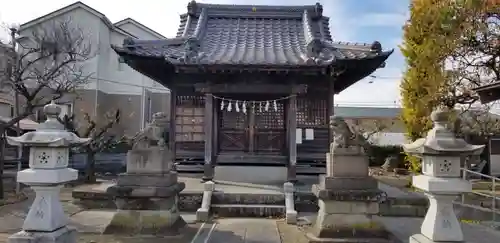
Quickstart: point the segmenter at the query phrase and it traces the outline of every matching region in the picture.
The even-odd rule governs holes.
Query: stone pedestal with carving
[[[429,200],[429,208],[422,224],[421,233],[410,237],[410,242],[416,243],[439,242],[464,242],[461,226],[453,209],[453,200],[459,195],[472,190],[471,183],[460,178],[460,161],[463,156],[478,155],[483,151],[485,145],[470,145],[462,139],[456,138],[446,127],[448,120],[448,111],[440,108],[431,113],[431,119],[435,126],[430,130],[425,138],[418,139],[413,143],[402,146],[406,152],[422,159],[422,175],[413,176],[413,185],[418,188],[424,191]]]
[[[369,160],[362,146],[354,140],[355,138],[347,125],[337,117],[337,124],[341,127],[334,127],[335,137],[334,141],[330,146],[330,153],[326,153],[327,167],[326,176],[321,177],[319,184],[313,185],[312,190],[318,198],[318,216],[314,226],[308,236],[311,242],[386,242],[390,235],[382,225],[374,220],[373,216],[379,213],[379,201],[386,195],[378,187],[377,181],[368,175]],[[345,139],[352,139],[349,141],[339,141]]]
[[[9,144],[17,146],[21,145],[26,146],[30,146],[29,169],[18,172],[17,178],[18,182],[28,185],[35,191],[36,196],[22,227],[22,231],[10,236],[8,242],[15,243],[41,242],[45,243],[58,242],[70,243],[76,242],[76,231],[68,226],[68,218],[64,213],[59,196],[61,186],[70,181],[77,179],[78,171],[68,168],[69,150],[70,146],[86,143],[90,140],[79,138],[73,133],[67,132],[57,119],[61,111],[60,107],[53,103],[44,107],[44,112],[48,118],[46,122],[40,124],[36,131],[26,133],[20,137],[6,137]]]
[[[145,129],[142,133],[141,139],[136,140],[134,147],[127,155],[127,172],[118,176],[116,185],[109,188],[107,192],[115,196],[115,202],[118,209],[109,226],[106,228],[105,233],[127,233],[163,235],[173,235],[177,234],[179,229],[185,224],[181,217],[178,208],[178,200],[179,194],[185,187],[184,183],[179,183],[178,180],[177,172],[173,171],[173,161],[170,150],[158,135],[163,133],[158,121],[162,114],[155,114],[152,124]]]
[[[369,242],[384,242],[389,238],[389,234],[382,225],[374,220],[373,216],[379,214],[379,202],[385,195],[378,187],[377,181],[373,178],[368,176],[368,157],[356,149],[349,148],[347,149],[338,148],[327,154],[327,164],[329,168],[326,176],[320,178],[320,183],[313,186],[313,191],[318,198],[318,205],[319,207],[318,216],[312,231],[308,236],[311,242],[350,242],[360,242],[360,240],[369,240]]]

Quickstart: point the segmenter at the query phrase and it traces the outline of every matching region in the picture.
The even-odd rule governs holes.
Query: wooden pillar
[[[204,130],[205,149],[204,156],[205,159],[204,164],[204,170],[203,181],[208,181],[213,180],[214,172],[213,161],[213,111],[214,113],[213,104],[213,97],[210,93],[206,93],[205,97]]]
[[[296,96],[291,96],[288,101],[287,123],[288,125],[288,150],[289,154],[288,173],[287,181],[293,183],[297,181],[296,175],[297,157],[296,131],[297,127],[297,103]]]
[[[328,92],[327,113],[328,137],[328,150],[330,146],[330,145],[333,141],[333,132],[330,125],[331,121],[331,118],[334,114],[334,85],[332,81],[329,81]]]
[[[217,162],[216,160],[218,151],[219,151],[218,137],[219,133],[219,116],[220,110],[219,105],[216,101],[216,99],[213,99],[213,113],[212,111],[213,116],[213,120],[212,141],[213,145],[212,156],[212,165],[215,166]]]
[[[176,159],[176,121],[177,101],[176,103],[177,98],[176,97],[177,93],[174,89],[170,89],[170,122],[169,139],[169,143],[168,145],[170,149],[173,162],[175,163]]]

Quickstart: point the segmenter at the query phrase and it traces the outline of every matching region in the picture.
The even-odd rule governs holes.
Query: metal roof
[[[372,107],[352,107],[334,106],[334,114],[346,118],[395,118],[399,117],[402,108]]]
[[[400,116],[402,108],[396,107],[358,107],[352,106],[354,107],[344,106],[334,106],[334,114],[346,118],[397,118]],[[484,111],[480,110],[470,109],[461,114],[462,119],[479,115],[480,117],[485,115]],[[491,119],[500,119],[500,115],[493,113],[489,112],[487,116]]]
[[[164,58],[171,63],[190,64],[232,64],[255,65],[328,66],[336,60],[371,59],[377,59],[381,66],[393,51],[383,51],[380,43],[376,41],[371,44],[354,44],[339,42],[333,42],[329,27],[329,18],[322,15],[323,9],[321,4],[302,6],[269,6],[204,4],[191,1],[187,8],[187,14],[181,15],[181,22],[176,38],[161,40],[137,40],[127,39],[121,47],[112,47],[120,54],[126,54],[149,57]]]

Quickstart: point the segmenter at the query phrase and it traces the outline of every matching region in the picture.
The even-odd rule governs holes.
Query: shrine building
[[[329,18],[323,15],[322,4],[303,6],[269,6],[204,4],[193,1],[187,5],[187,13],[180,16],[180,25],[175,38],[159,40],[126,39],[122,45],[112,47],[128,65],[170,89],[172,102],[169,145],[180,165],[198,163],[204,172],[204,180],[213,179],[215,166],[242,166],[246,165],[280,167],[286,170],[287,180],[294,181],[298,170],[312,164],[323,164],[332,139],[328,118],[334,114],[333,97],[383,66],[393,50],[384,51],[378,41],[368,44],[333,41],[329,26]]]

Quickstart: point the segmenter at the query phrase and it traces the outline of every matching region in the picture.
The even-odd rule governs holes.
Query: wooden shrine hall
[[[329,118],[334,112],[333,96],[383,66],[393,50],[384,51],[380,43],[376,41],[370,44],[356,44],[333,41],[329,26],[329,18],[323,15],[323,8],[319,3],[307,6],[264,6],[204,4],[193,1],[187,5],[187,13],[180,16],[180,24],[176,37],[162,40],[148,40],[126,39],[122,45],[112,47],[129,66],[167,87],[171,90],[172,103],[169,145],[180,164],[198,160],[203,166],[205,180],[213,179],[215,166],[226,165],[258,165],[279,166],[287,168],[289,181],[295,180],[297,166],[313,162],[324,162],[332,138],[329,128]]]

